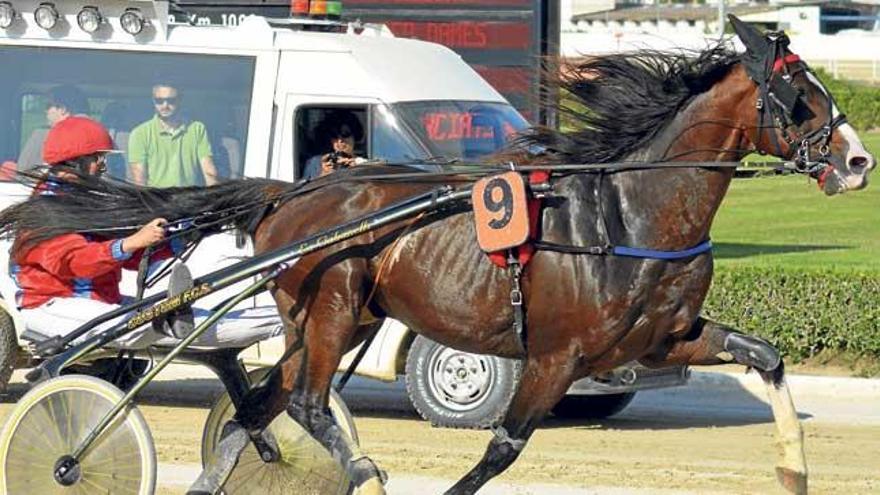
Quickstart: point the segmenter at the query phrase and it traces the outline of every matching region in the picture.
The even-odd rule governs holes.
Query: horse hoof
[[[380,478],[375,477],[369,479],[359,486],[355,491],[355,495],[385,495],[385,491],[384,487]]]
[[[777,478],[780,484],[790,493],[798,495],[807,495],[808,491],[807,475],[804,473],[797,472],[787,468],[777,467],[776,470]]]

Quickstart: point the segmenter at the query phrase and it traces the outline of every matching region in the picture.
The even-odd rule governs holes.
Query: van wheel
[[[19,355],[19,349],[14,321],[11,316],[2,308],[0,308],[0,391],[4,391],[10,379]]]
[[[482,429],[498,423],[503,417],[510,401],[518,386],[522,366],[521,361],[458,351],[418,335],[409,350],[406,365],[406,384],[409,398],[420,415],[435,426]]]
[[[603,419],[619,413],[633,400],[636,392],[625,392],[627,393],[600,395],[572,395],[563,397],[552,410],[553,414],[558,418],[571,419]]]

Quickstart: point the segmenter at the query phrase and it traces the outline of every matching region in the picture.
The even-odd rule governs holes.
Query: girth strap
[[[536,249],[572,254],[603,256],[619,256],[641,258],[645,259],[676,260],[692,257],[712,250],[711,240],[706,240],[690,248],[672,251],[667,251],[616,245],[573,246],[541,241],[533,242]]]

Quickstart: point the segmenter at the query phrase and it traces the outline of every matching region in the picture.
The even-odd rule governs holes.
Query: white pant
[[[262,306],[262,307],[231,311],[224,316],[218,323],[204,332],[192,345],[196,347],[245,347],[258,341],[280,335],[283,328],[275,306]],[[35,333],[44,338],[66,335],[90,320],[119,308],[121,306],[85,298],[55,298],[38,307],[20,311],[28,333]],[[149,324],[129,333],[110,343],[111,347],[130,349],[141,349],[155,344],[169,346],[179,342],[177,339],[155,332]],[[78,343],[118,323],[129,315],[124,315],[99,325],[74,342]],[[196,326],[210,316],[211,312],[200,308],[193,308]]]

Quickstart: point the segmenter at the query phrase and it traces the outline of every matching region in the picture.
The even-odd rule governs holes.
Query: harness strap
[[[149,246],[144,249],[138,266],[136,300],[142,300],[146,285],[146,281],[148,274],[150,261],[153,251],[153,246]]]
[[[522,266],[519,261],[513,250],[508,250],[508,271],[511,277],[511,284],[510,299],[514,315],[514,328],[522,346],[524,352],[527,348],[527,342],[526,327],[523,300],[523,295],[521,289],[521,284]]]
[[[792,53],[783,57],[777,58],[774,63],[772,68],[773,72],[780,72],[786,65],[799,62],[801,61],[800,57],[796,54]]]
[[[711,250],[712,246],[710,239],[695,246],[684,250],[671,251],[667,251],[621,246],[614,246],[611,251],[612,255],[650,259],[673,260],[686,258],[698,255]]]
[[[712,245],[709,239],[695,246],[682,250],[669,251],[623,246],[608,245],[604,246],[571,246],[542,241],[535,241],[534,245],[537,249],[560,252],[570,254],[578,254],[604,256],[621,256],[647,259],[670,260],[682,259],[698,255],[712,250]]]

